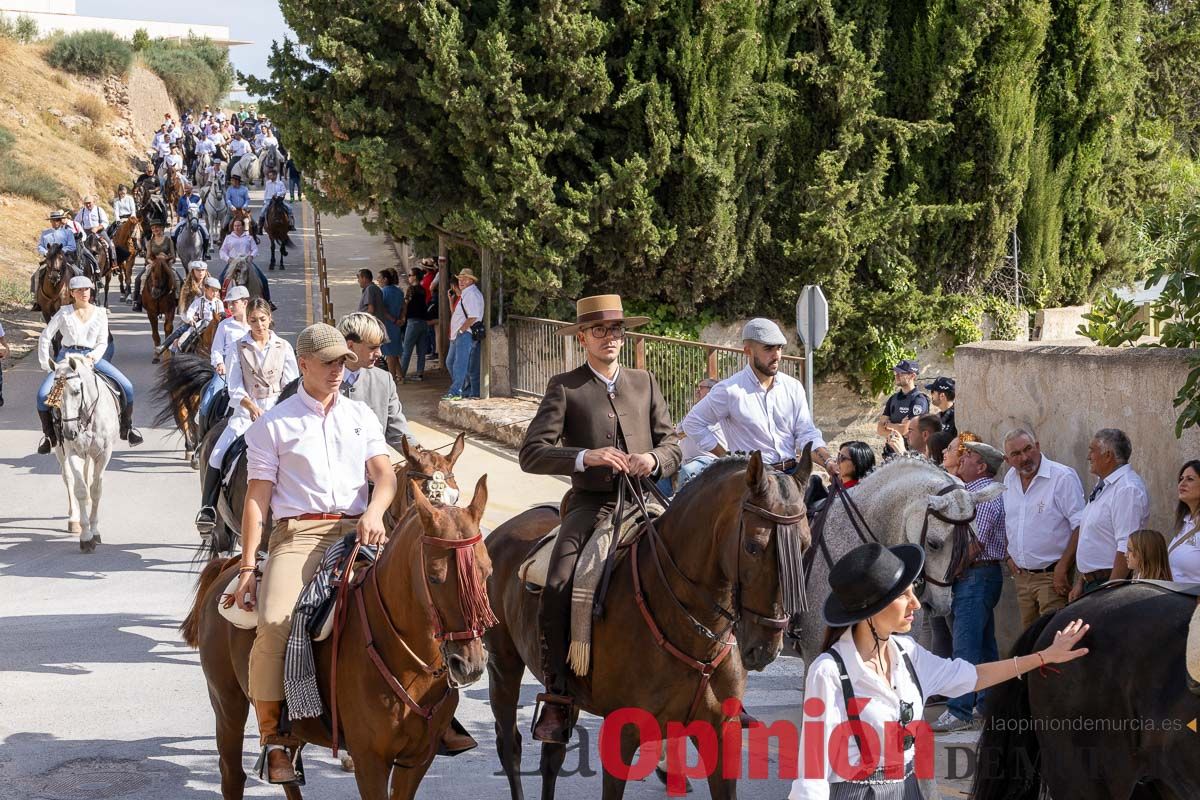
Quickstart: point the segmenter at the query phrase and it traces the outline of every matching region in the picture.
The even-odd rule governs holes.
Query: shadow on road
[[[179,663],[175,657],[192,653],[178,639],[177,631],[179,620],[169,617],[131,614],[71,614],[67,615],[41,615],[0,618],[0,640],[21,643],[20,647],[0,649],[0,672],[25,672],[59,674],[86,674],[93,671],[82,664],[110,664]]]

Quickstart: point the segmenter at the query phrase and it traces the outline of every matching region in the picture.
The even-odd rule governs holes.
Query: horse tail
[[[223,571],[233,562],[239,560],[240,555],[228,558],[213,558],[205,566],[201,572],[197,581],[196,590],[191,609],[179,628],[185,642],[189,647],[196,648],[198,643],[200,616],[203,600],[209,589]]]
[[[163,366],[158,375],[153,391],[155,399],[161,404],[153,424],[157,426],[178,425],[177,409],[188,406],[193,398],[200,394],[216,372],[208,359],[189,353],[180,353],[172,356]]]
[[[1040,770],[1040,747],[1034,727],[1027,680],[1010,680],[989,689],[987,694],[984,726],[977,744],[975,779],[970,796],[975,800],[1038,800],[1042,786]],[[1012,646],[1013,657],[1032,654],[1040,636],[1054,618],[1057,612],[1049,612],[1031,624]]]

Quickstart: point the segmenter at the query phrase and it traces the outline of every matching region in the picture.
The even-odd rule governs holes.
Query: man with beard
[[[685,417],[682,426],[687,437],[694,439],[698,448],[720,457],[729,452],[760,452],[765,464],[791,475],[798,466],[797,457],[811,443],[813,461],[822,465],[830,475],[836,475],[837,463],[812,419],[802,383],[779,370],[786,338],[776,323],[768,319],[757,318],[749,321],[742,330],[743,349],[748,364],[744,369],[716,385]],[[727,442],[724,448],[710,429],[719,423]]]

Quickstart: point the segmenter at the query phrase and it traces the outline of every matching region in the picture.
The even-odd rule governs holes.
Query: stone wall
[[[1176,475],[1182,462],[1200,456],[1200,432],[1193,428],[1177,440],[1173,432],[1177,413],[1171,403],[1189,370],[1188,362],[1194,351],[1162,348],[1111,348],[1084,346],[990,342],[960,346],[954,354],[958,385],[957,418],[959,430],[971,430],[998,447],[1004,432],[1018,425],[1033,427],[1045,455],[1075,468],[1088,491],[1096,480],[1088,474],[1086,455],[1091,436],[1099,428],[1116,427],[1128,433],[1133,445],[1132,466],[1144,478],[1151,497],[1150,526],[1170,534],[1176,500]]]
[[[165,85],[159,77],[141,63],[135,63],[130,69],[127,80],[127,93],[130,112],[134,129],[143,139],[140,150],[143,157],[149,149],[152,136],[162,123],[164,114],[170,112],[175,120],[180,120],[180,115],[169,95]]]

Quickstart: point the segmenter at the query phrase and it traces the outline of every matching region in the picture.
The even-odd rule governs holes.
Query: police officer
[[[916,388],[916,382],[919,366],[915,360],[905,359],[896,364],[893,369],[896,392],[888,398],[877,423],[877,434],[886,439],[893,432],[898,432],[902,437],[906,437],[912,420],[928,412],[930,407],[930,399]],[[886,457],[896,452],[889,444],[884,446],[883,455]]]
[[[951,439],[958,435],[955,420],[955,379],[948,377],[940,376],[930,383],[926,384],[924,388],[930,392],[930,399],[942,424],[943,430],[951,432]]]

